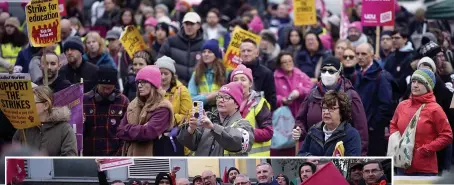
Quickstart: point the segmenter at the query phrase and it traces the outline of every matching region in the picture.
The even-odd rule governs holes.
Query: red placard
[[[329,163],[323,166],[314,174],[301,184],[302,185],[326,185],[330,184],[341,185],[349,185],[348,181],[345,178],[340,172],[338,168],[331,162],[329,162]]]
[[[7,166],[6,177],[7,177],[6,181],[7,185],[8,183],[12,183],[17,184],[15,183],[20,183],[25,179],[26,175],[25,167],[25,163],[24,159],[8,159],[6,160]]]
[[[395,13],[395,0],[363,0],[362,3],[362,10],[361,21],[363,26],[392,26],[394,25]]]
[[[58,0],[59,6],[60,14],[62,17],[67,15],[66,5],[65,4],[65,0]]]
[[[99,166],[101,172],[102,171],[108,170],[121,167],[131,166],[129,165],[134,165],[134,160],[132,159],[104,159]]]

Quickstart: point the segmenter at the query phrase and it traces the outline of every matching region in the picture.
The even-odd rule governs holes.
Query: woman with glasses
[[[241,103],[240,110],[242,117],[248,120],[254,130],[254,135],[255,141],[250,152],[249,151],[249,156],[270,156],[271,139],[273,135],[272,120],[272,113],[270,109],[270,105],[266,99],[262,95],[254,90],[253,85],[254,81],[253,79],[252,70],[243,65],[239,65],[232,73],[231,77],[231,81],[238,82],[242,84],[243,94],[243,98]]]
[[[141,50],[141,51],[137,51],[133,56],[133,62],[132,67],[133,68],[129,69],[129,73],[127,79],[124,84],[124,90],[123,92],[128,98],[131,102],[135,97],[136,99],[137,88],[136,79],[136,75],[140,69],[141,69],[148,65],[152,65],[152,56],[149,50]]]
[[[123,156],[154,156],[156,152],[153,149],[154,142],[167,131],[174,127],[174,114],[172,105],[165,97],[165,92],[161,88],[161,72],[157,66],[146,66],[139,71],[136,76],[137,90],[137,96],[128,106],[127,111],[125,115],[117,129],[117,137],[125,142],[123,149]],[[168,147],[172,147],[170,144]]]
[[[334,57],[328,57],[321,66],[321,79],[311,91],[308,96],[301,105],[299,112],[295,119],[297,128],[293,130],[294,139],[302,141],[306,138],[307,134],[312,126],[322,121],[322,110],[321,103],[327,91],[332,90],[345,93],[351,102],[351,119],[350,124],[359,131],[361,138],[361,154],[366,155],[368,143],[368,133],[367,120],[361,99],[357,92],[354,89],[350,81],[341,75],[343,69],[340,60]]]
[[[69,122],[71,116],[71,112],[68,107],[53,107],[54,99],[53,93],[50,88],[43,86],[33,88],[36,107],[41,124],[31,128],[17,130],[13,137],[13,141],[18,142],[22,144],[39,150],[45,153],[49,156],[78,156],[76,136],[74,130],[68,122]]]
[[[355,74],[356,66],[358,62],[355,51],[354,51],[353,47],[346,47],[344,51],[341,59],[343,68],[343,76],[351,81],[355,77],[353,77]]]
[[[302,147],[299,153],[300,156],[360,156],[361,152],[361,139],[357,130],[351,126],[351,104],[347,94],[342,92],[332,91],[328,91],[324,96],[321,104],[322,108],[322,121],[311,127],[308,134],[305,139]]]
[[[254,141],[254,134],[251,125],[247,120],[243,119],[240,111],[240,107],[243,100],[243,89],[241,84],[236,82],[232,82],[221,87],[216,96],[216,109],[212,112],[206,112],[202,115],[191,115],[189,122],[184,124],[181,128],[177,138],[183,145],[194,151],[194,156],[246,156],[251,149],[252,144]]]

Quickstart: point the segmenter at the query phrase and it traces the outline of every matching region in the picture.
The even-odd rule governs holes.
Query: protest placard
[[[334,164],[333,162],[330,162],[325,165],[319,169],[317,170],[318,171],[302,183],[302,185],[313,185],[328,184],[345,185],[349,185],[348,181],[345,178]]]
[[[41,124],[38,115],[34,98],[34,95],[31,83],[31,79],[29,74],[21,73],[12,74],[0,73],[0,107],[3,112],[8,119],[16,129],[23,129],[30,128]]]
[[[118,168],[123,167],[134,165],[134,159],[104,159],[99,166],[101,172],[102,171]]]
[[[120,38],[120,42],[121,42],[124,48],[130,57],[133,58],[134,53],[141,50],[143,50],[148,47],[147,46],[143,39],[143,38],[138,29],[134,26],[127,26],[122,34]]]
[[[393,26],[394,24],[394,12],[395,8],[394,3],[395,0],[363,0],[362,7],[362,14],[361,16],[362,26]]]
[[[26,19],[27,23],[29,40],[34,47],[44,47],[53,45],[53,44],[61,41],[60,17],[59,2],[58,0],[32,0],[27,4],[25,9],[26,15]]]
[[[261,37],[251,32],[244,30],[237,26],[233,31],[231,40],[226,51],[226,55],[224,58],[224,65],[228,70],[232,70],[236,68],[240,63],[241,65],[240,52],[240,46],[243,40],[247,39],[251,39],[257,43],[257,45],[260,44]]]
[[[294,25],[300,26],[305,25],[312,25],[317,23],[316,11],[315,0],[293,0],[294,12]]]
[[[75,84],[67,88],[57,92],[54,95],[54,106],[56,107],[67,106],[71,111],[71,118],[69,122],[76,134],[78,153],[83,149],[83,129],[84,131],[83,122],[83,95],[84,97],[83,88],[83,84]]]

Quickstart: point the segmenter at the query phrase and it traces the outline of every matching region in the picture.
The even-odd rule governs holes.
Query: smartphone
[[[197,125],[200,126],[201,126],[202,123],[201,122],[203,115],[203,110],[204,112],[203,106],[203,102],[199,101],[195,101],[193,102],[192,117],[193,117],[197,119]]]

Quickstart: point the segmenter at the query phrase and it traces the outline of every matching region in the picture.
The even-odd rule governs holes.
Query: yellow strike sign
[[[29,74],[22,73],[12,74],[0,73],[0,108],[1,110],[16,129],[24,129],[34,127],[41,124],[38,115],[34,98],[34,95],[31,83],[31,79]]]
[[[224,63],[225,67],[229,70],[233,70],[234,69],[240,64],[241,64],[240,53],[240,46],[243,40],[248,39],[255,41],[257,45],[260,44],[261,38],[261,37],[251,32],[245,30],[237,26],[234,30],[232,34],[232,37],[225,54],[224,59]]]
[[[133,58],[134,53],[138,51],[143,50],[147,48],[147,46],[144,41],[139,31],[136,27],[132,26],[127,26],[125,29],[126,31],[122,33],[121,38],[120,36],[120,41],[130,57]]]
[[[25,9],[26,13],[26,18],[28,30],[28,35],[30,39],[32,46],[37,47],[44,47],[53,45],[53,44],[61,41],[60,17],[58,0],[32,0],[27,4]]]
[[[316,13],[315,0],[293,0],[294,12],[294,25],[298,26],[307,25],[311,25],[316,24],[317,20],[316,19]]]

